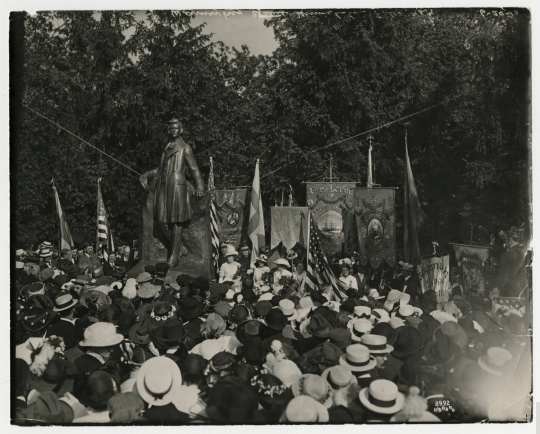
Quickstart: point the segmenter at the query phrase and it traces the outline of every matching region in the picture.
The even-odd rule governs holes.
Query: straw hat
[[[346,353],[341,356],[339,361],[340,365],[344,366],[349,369],[353,372],[360,372],[367,371],[373,369],[376,365],[376,361],[370,354],[368,348],[362,345],[358,344],[354,344],[347,347]]]
[[[506,362],[512,360],[512,356],[510,352],[504,348],[498,347],[492,347],[487,350],[486,355],[479,358],[478,361],[479,366],[485,371],[491,374],[499,376],[503,376],[503,369]]]
[[[275,376],[281,380],[285,386],[289,387],[302,376],[302,373],[296,364],[290,360],[284,359],[273,365],[271,374]]]
[[[182,384],[182,378],[180,370],[177,364],[171,359],[164,356],[151,358],[142,365],[137,375],[136,383],[138,392],[142,399],[151,406],[163,406],[168,404],[178,397],[179,389]]]
[[[65,294],[56,298],[55,302],[55,306],[53,310],[53,311],[58,312],[63,311],[69,309],[74,306],[78,303],[78,300],[74,299],[71,294]]]
[[[355,306],[353,312],[356,317],[361,318],[370,319],[372,310],[370,307],[366,306]]]
[[[336,390],[346,387],[352,384],[357,384],[358,382],[357,378],[352,374],[351,370],[346,367],[342,365],[337,365],[326,369],[322,372],[321,377],[328,382],[331,387]]]
[[[123,341],[124,337],[116,331],[116,327],[112,324],[103,322],[98,322],[89,326],[84,332],[84,340],[79,343],[80,346],[87,347],[107,347],[116,345]]]
[[[353,320],[348,324],[348,328],[350,328],[352,340],[356,342],[360,342],[362,337],[363,336],[371,331],[372,325],[370,321],[361,317],[360,319]]]
[[[390,316],[387,311],[383,310],[385,309],[379,309],[377,308],[372,310],[372,318],[374,318],[375,319],[377,323],[386,323],[390,322]]]
[[[388,380],[378,379],[371,382],[370,386],[365,388],[360,391],[359,396],[360,401],[367,409],[380,414],[395,414],[403,408],[404,404],[404,395],[398,391],[397,385]]]
[[[387,338],[384,336],[373,334],[368,334],[361,337],[361,344],[367,347],[371,354],[383,354],[392,352],[394,350],[393,346],[387,344]]]

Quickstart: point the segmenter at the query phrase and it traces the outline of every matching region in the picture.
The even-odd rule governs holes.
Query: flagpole
[[[369,142],[368,159],[368,164],[367,181],[367,185],[368,189],[373,187],[372,164],[372,144],[373,136],[370,134],[368,137]]]

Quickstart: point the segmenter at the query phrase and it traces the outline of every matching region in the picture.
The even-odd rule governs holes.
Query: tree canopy
[[[408,134],[409,155],[425,218],[420,243],[427,250],[432,239],[442,244],[467,240],[471,224],[474,228],[516,225],[529,219],[530,211],[530,82],[530,13],[526,10],[437,9],[429,10],[340,10],[314,14],[298,11],[277,14],[264,23],[273,29],[279,46],[271,56],[253,56],[245,45],[241,50],[227,48],[203,32],[204,26],[193,26],[189,15],[170,11],[149,11],[141,21],[132,12],[41,12],[25,20],[26,32],[23,103],[125,164],[132,170],[107,157],[28,110],[23,111],[22,139],[17,152],[15,230],[18,241],[51,237],[53,206],[50,180],[54,177],[69,227],[95,237],[97,178],[102,178],[103,195],[116,237],[126,241],[137,238],[141,192],[137,174],[157,166],[165,141],[165,122],[174,115],[184,123],[184,138],[193,148],[198,164],[207,178],[210,156],[214,157],[216,188],[251,184],[256,158],[261,159],[261,186],[266,209],[281,197],[281,189],[291,184],[299,204],[305,203],[305,182],[323,173],[331,154],[341,175],[365,186],[367,158],[367,135],[358,135],[374,128],[374,180],[383,186],[403,187],[405,127]],[[398,193],[398,226],[401,223],[402,189]],[[434,106],[401,122],[394,121]]]

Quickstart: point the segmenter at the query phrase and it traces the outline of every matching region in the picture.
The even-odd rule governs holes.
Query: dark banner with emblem
[[[247,230],[249,219],[249,206],[246,206],[247,189],[242,189],[220,190],[214,190],[216,211],[217,216],[218,232],[220,243],[224,242],[232,245],[238,250],[241,243],[248,240]]]
[[[476,246],[451,243],[453,246],[458,266],[462,279],[464,295],[472,296],[479,293],[483,294],[486,288],[486,281],[485,276],[490,255],[491,247]]]
[[[350,239],[350,234],[353,233],[353,218],[346,218],[353,213],[354,203],[354,195],[355,183],[335,182],[337,183],[307,183],[307,205],[313,216],[314,222],[320,231],[321,243],[329,259],[334,255],[343,251],[346,240]]]
[[[357,234],[359,245],[360,261],[364,266],[369,262],[374,269],[379,268],[385,261],[390,267],[394,267],[396,263],[395,206],[395,190],[391,188],[356,188],[354,191],[354,210],[356,217]]]

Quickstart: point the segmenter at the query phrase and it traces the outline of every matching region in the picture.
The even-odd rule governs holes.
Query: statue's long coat
[[[192,148],[184,142],[183,138],[179,137],[169,143],[163,152],[160,167],[154,170],[154,173],[157,178],[154,195],[154,219],[159,222],[170,223],[180,223],[190,220],[192,216],[191,197],[194,192],[194,188],[186,179],[186,170],[189,169],[196,185],[197,191],[204,191],[204,184],[193,154]]]

